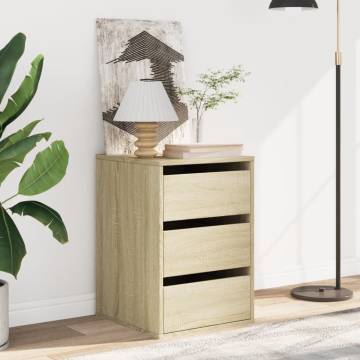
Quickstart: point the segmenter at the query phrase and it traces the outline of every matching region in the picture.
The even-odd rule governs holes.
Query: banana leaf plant
[[[31,166],[25,170],[19,182],[17,192],[6,199],[0,199],[0,271],[7,272],[17,278],[23,258],[26,254],[26,248],[22,237],[13,219],[14,215],[29,216],[46,226],[50,229],[54,238],[61,244],[68,242],[67,230],[59,213],[50,207],[38,201],[28,200],[12,204],[18,195],[27,196],[38,195],[52,188],[62,180],[66,172],[69,157],[68,152],[63,142],[58,140],[51,143],[43,150],[38,152]],[[18,62],[24,52],[26,40],[26,36],[18,32],[5,47],[0,50],[0,184],[0,194],[1,186],[11,172],[22,165],[27,155],[42,141],[49,141],[52,133],[46,132],[33,134],[33,130],[41,121],[37,120],[31,122],[23,128],[4,137],[5,129],[21,115],[31,102],[36,93],[41,76],[44,59],[43,55],[39,55],[32,61],[30,70],[18,88],[8,99],[6,105],[2,106],[2,101],[8,89]]]

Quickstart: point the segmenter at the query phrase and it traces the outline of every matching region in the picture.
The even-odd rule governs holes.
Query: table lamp
[[[341,301],[351,299],[353,295],[352,291],[341,286],[341,69],[342,59],[340,47],[340,0],[337,0],[337,48],[335,54],[336,78],[336,94],[335,98],[336,118],[335,128],[336,130],[336,152],[335,156],[336,166],[336,250],[336,282],[335,286],[324,286],[320,285],[308,286],[304,286],[293,289],[291,293],[293,297],[304,300],[320,302],[324,302]],[[310,10],[319,8],[315,0],[273,0],[270,4],[269,9],[284,10],[290,8],[299,8],[303,10]]]
[[[142,158],[152,158],[157,156],[157,152],[155,149],[158,143],[157,136],[157,130],[160,123],[178,121],[178,117],[161,81],[157,81],[148,79],[141,79],[143,80],[131,82],[122,100],[119,108],[115,116],[114,121],[127,122],[135,122],[135,135],[137,139],[135,145],[137,148],[135,155]]]

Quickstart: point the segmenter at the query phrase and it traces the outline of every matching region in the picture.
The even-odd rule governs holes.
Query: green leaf
[[[0,161],[8,160],[13,159],[19,162],[23,161],[26,154],[33,149],[40,140],[44,139],[48,141],[51,135],[50,131],[49,132],[43,133],[33,135],[21,140],[1,151],[0,152]]]
[[[36,144],[43,139],[48,140],[52,134],[48,132],[46,133],[36,134],[28,137],[19,141],[12,145],[11,145],[0,152],[0,185],[8,175],[23,162],[26,156],[31,150],[35,148]]]
[[[0,185],[11,172],[18,167],[19,167],[18,163],[17,163],[14,161],[9,160],[7,161],[0,161]]]
[[[19,33],[14,36],[4,48],[0,50],[0,102],[0,104],[7,90],[10,83],[17,64],[23,53],[25,48],[26,37],[23,33]]]
[[[32,65],[31,69],[29,73],[25,78],[16,92],[12,95],[7,104],[3,112],[0,112],[0,137],[6,127],[18,117],[27,107],[30,103],[36,93],[41,75],[42,71],[44,58],[43,55],[38,55],[31,64]]]
[[[63,141],[55,141],[49,147],[37,154],[36,158],[30,168],[26,171],[21,180],[19,186],[18,193],[24,195],[36,195],[48,190],[60,182],[65,175],[68,163],[69,154],[65,147]]]
[[[57,240],[62,244],[68,242],[68,236],[66,228],[63,222],[61,217],[58,212],[44,204],[36,201],[25,201],[19,203],[9,209],[12,211],[12,212],[22,216],[30,216],[37,220],[44,225],[49,227],[53,234],[53,237]]]
[[[0,151],[4,150],[4,149],[29,136],[35,127],[41,120],[37,120],[32,122],[26,126],[22,129],[13,134],[10,135],[1,141],[0,142]]]
[[[20,268],[23,257],[26,255],[26,250],[25,245],[21,236],[15,224],[9,215],[4,208],[0,204],[0,270],[12,274],[16,278]]]

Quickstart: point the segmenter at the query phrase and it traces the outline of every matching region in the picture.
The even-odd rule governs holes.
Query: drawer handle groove
[[[184,174],[196,173],[219,172],[233,171],[246,170],[250,170],[250,162],[232,162],[230,163],[218,163],[202,164],[180,165],[172,165],[163,167],[163,175],[171,175]]]
[[[250,223],[250,214],[244,214],[242,215],[234,215],[217,217],[205,218],[191,219],[185,220],[167,221],[163,223],[163,230],[165,231],[181,229],[193,228],[214,226],[235,224],[244,223]]]
[[[250,272],[250,267],[242,267],[244,268],[239,268],[224,270],[193,274],[170,277],[163,278],[163,286],[170,286],[198,282],[212,280],[226,278],[242,276],[248,276]]]

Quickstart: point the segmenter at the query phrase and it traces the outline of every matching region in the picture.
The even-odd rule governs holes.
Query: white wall
[[[215,112],[208,113],[204,131],[204,142],[240,142],[245,144],[247,152],[256,155],[256,286],[262,288],[332,277],[334,268],[334,96],[335,0],[318,0],[320,11],[292,17],[266,10],[270,0],[198,0],[194,1],[144,0],[60,1],[35,0],[3,3],[0,17],[2,45],[19,30],[28,34],[27,50],[16,73],[16,80],[20,81],[29,66],[30,60],[39,52],[45,53],[46,61],[42,81],[36,98],[15,128],[32,120],[45,117],[40,129],[53,131],[55,138],[64,138],[71,155],[68,176],[55,189],[39,197],[60,211],[68,227],[71,243],[62,247],[51,239],[47,230],[28,219],[17,219],[27,244],[28,252],[17,282],[4,274],[11,284],[11,323],[15,325],[94,313],[94,260],[95,254],[94,155],[103,151],[103,138],[99,99],[99,82],[97,70],[95,39],[95,18],[100,17],[179,20],[183,23],[187,78],[191,84],[198,73],[210,68],[223,68],[242,63],[253,73],[242,91],[242,96],[238,103],[227,105]],[[359,129],[357,122],[359,114],[360,77],[358,65],[360,58],[360,4],[358,0],[344,0],[344,112],[343,188],[344,192],[343,221],[343,253],[345,274],[358,274],[360,269],[359,228],[356,221],[359,216]],[[14,193],[19,173],[14,175],[1,190],[0,199]]]

